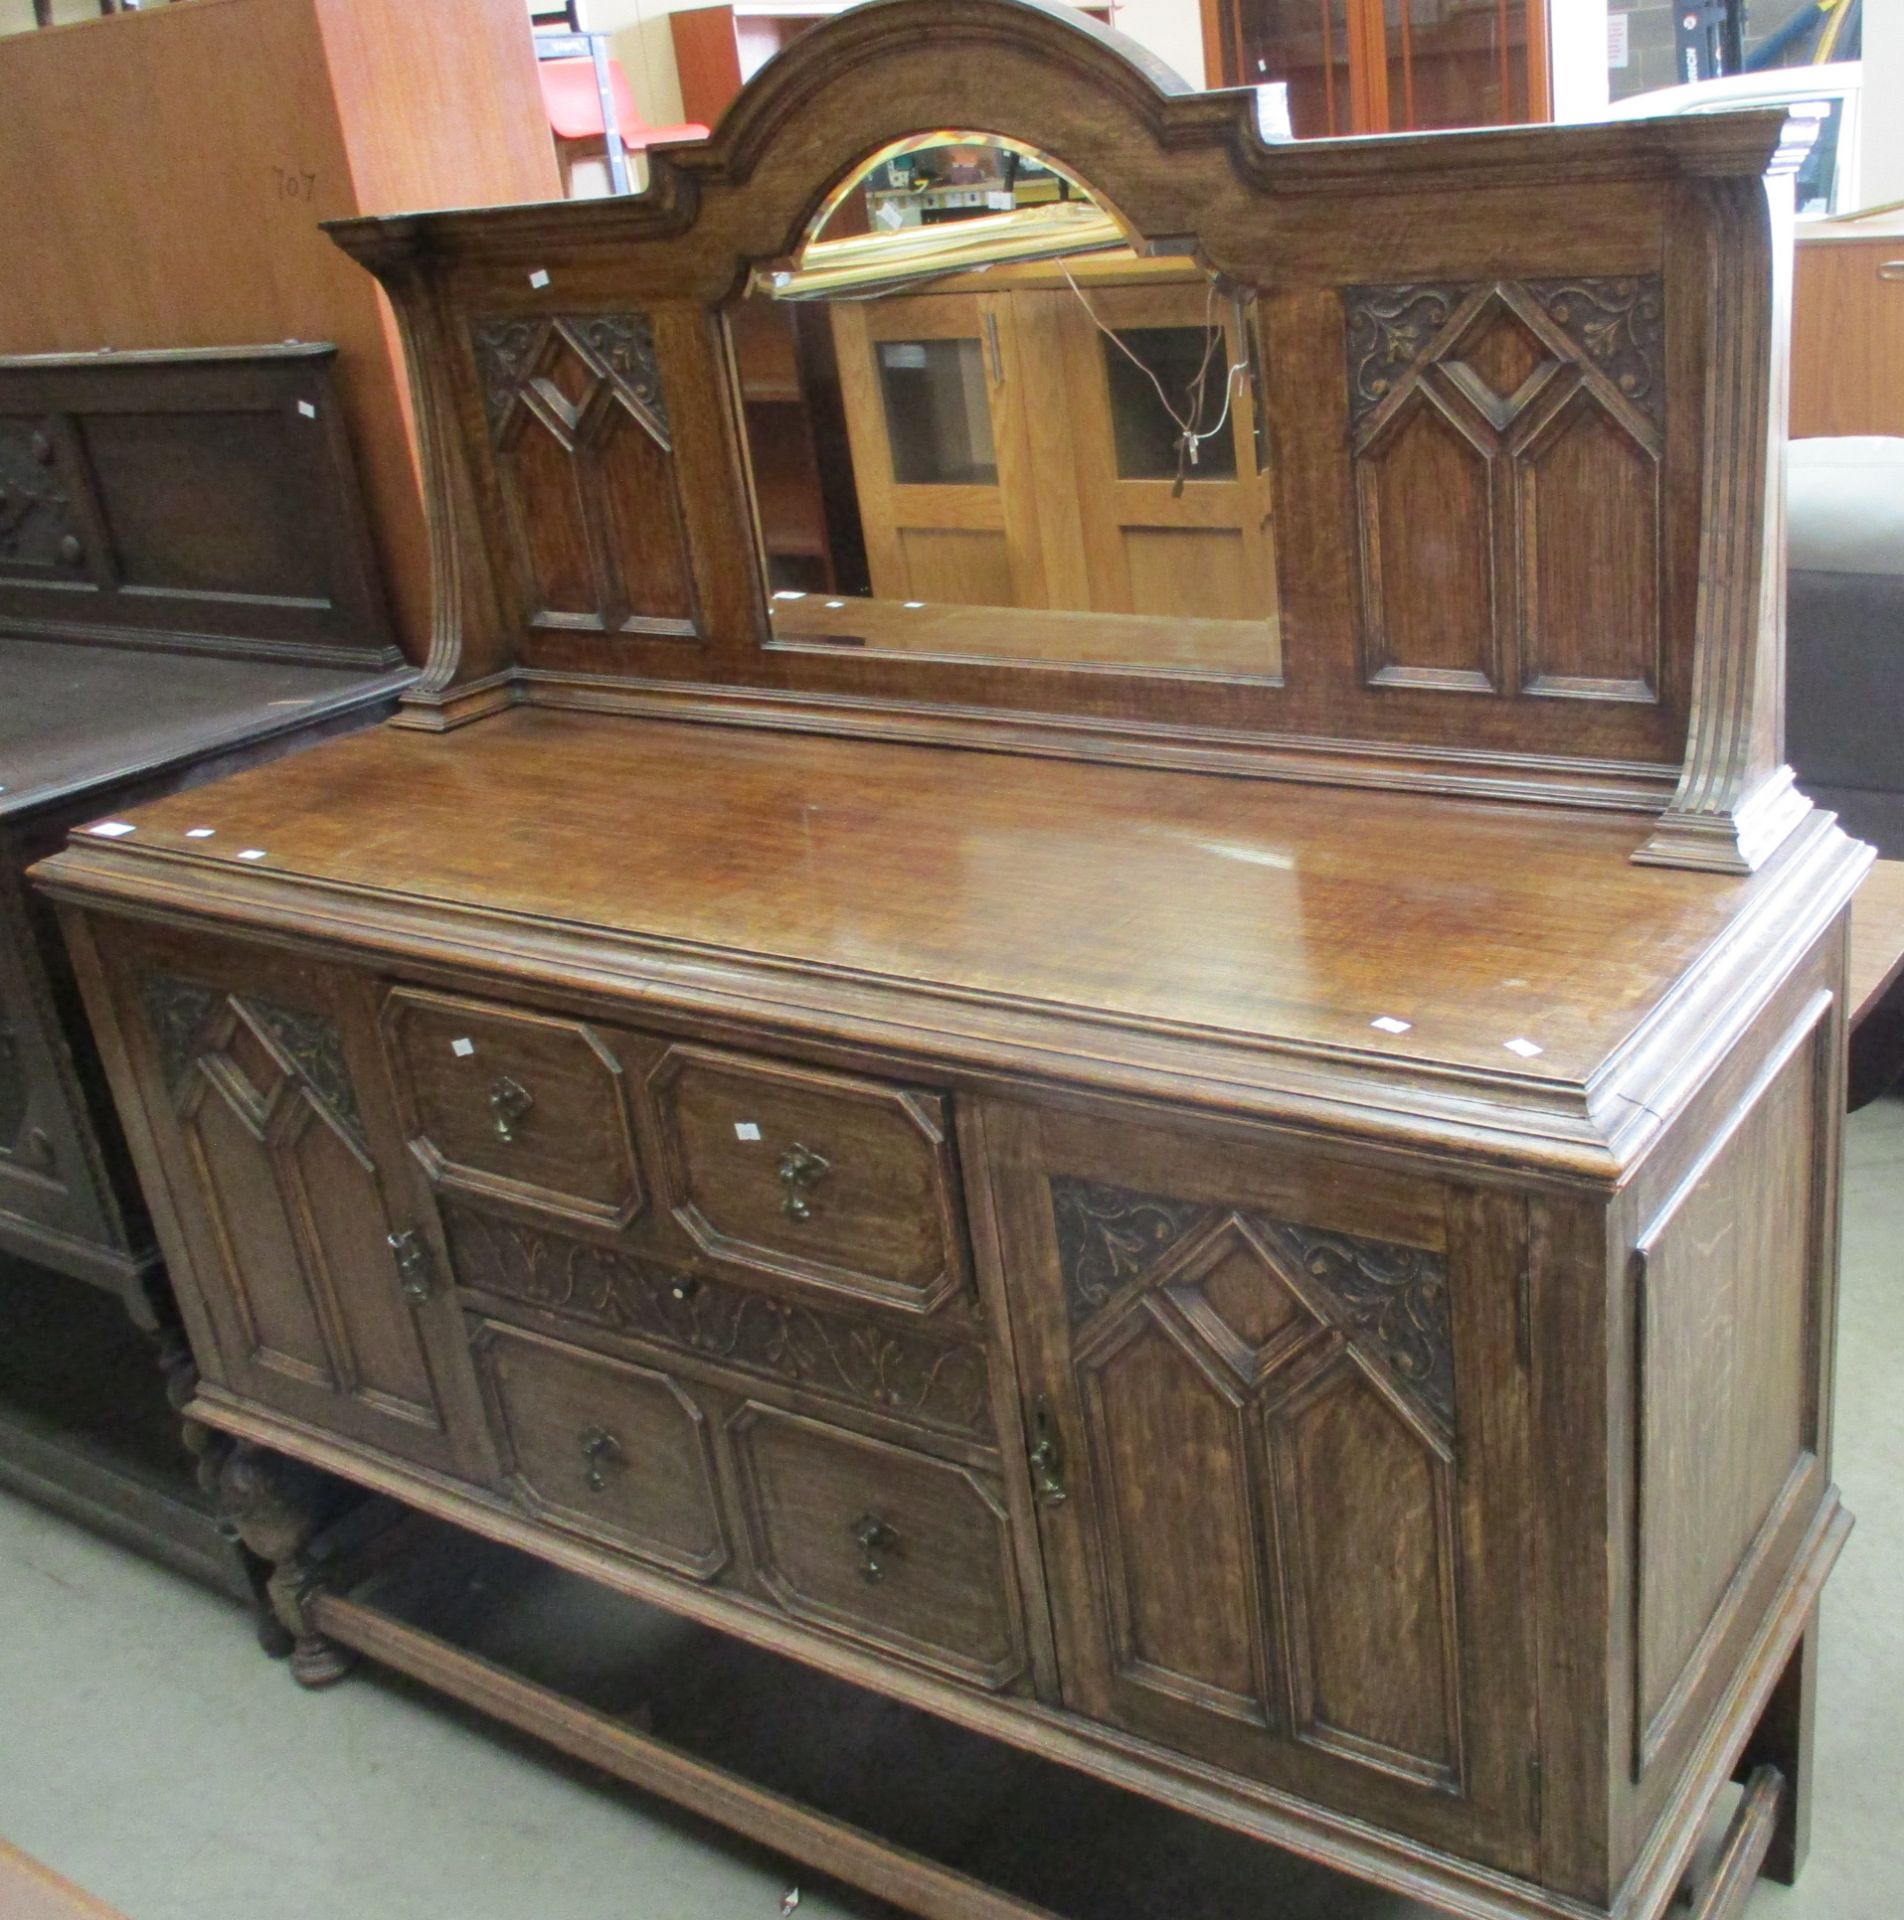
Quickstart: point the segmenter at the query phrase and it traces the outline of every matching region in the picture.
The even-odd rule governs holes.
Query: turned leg
[[[288,1637],[291,1674],[302,1687],[319,1688],[341,1679],[355,1663],[355,1655],[313,1629],[305,1606],[317,1582],[317,1570],[308,1552],[313,1537],[338,1508],[343,1490],[320,1471],[253,1445],[213,1436],[200,1458],[214,1474],[220,1515],[247,1549],[269,1568],[262,1587],[281,1634]]]
[[[169,1405],[181,1418],[181,1441],[196,1464],[196,1477],[206,1493],[217,1499],[219,1470],[231,1444],[200,1423],[183,1417],[196,1389],[198,1375],[187,1337],[168,1295],[149,1286],[142,1293],[147,1315],[138,1323],[153,1335]],[[222,1529],[233,1542],[251,1588],[254,1628],[260,1647],[271,1658],[285,1658],[292,1652],[294,1642],[274,1611],[267,1591],[271,1566],[240,1539],[234,1527],[221,1517]]]
[[[1805,1862],[1810,1836],[1811,1775],[1817,1683],[1818,1621],[1815,1613],[1789,1660],[1740,1759],[1736,1778],[1747,1778],[1753,1769],[1764,1764],[1776,1767],[1786,1783],[1780,1811],[1762,1874],[1784,1885],[1793,1885]]]

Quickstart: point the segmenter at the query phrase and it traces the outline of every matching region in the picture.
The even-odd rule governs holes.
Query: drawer
[[[965,1316],[920,1317],[873,1313],[857,1303],[781,1299],[756,1282],[688,1272],[624,1246],[601,1245],[454,1203],[440,1209],[454,1279],[484,1314],[513,1322],[520,1315],[553,1336],[586,1345],[616,1341],[669,1352],[747,1379],[786,1386],[913,1427],[995,1447],[988,1360],[981,1329]]]
[[[728,1428],[759,1585],[791,1616],[991,1690],[1010,1688],[1026,1670],[1026,1641],[1004,1500],[996,1483],[983,1473],[751,1402],[736,1412]]]
[[[584,1022],[512,1010],[461,998],[398,988],[385,1002],[384,1033],[412,1148],[435,1184],[444,1189],[507,1202],[564,1219],[619,1230],[635,1218],[643,1198],[624,1071],[616,1053],[599,1031]]]
[[[661,1372],[584,1353],[540,1336],[490,1322],[477,1322],[471,1341],[506,1490],[530,1514],[599,1538],[672,1572],[703,1582],[717,1576],[730,1560],[705,1414],[690,1392]]]
[[[651,1076],[669,1203],[679,1224],[709,1255],[758,1272],[789,1276],[878,1302],[929,1314],[965,1287],[966,1265],[946,1102],[933,1093],[686,1044],[668,1049]]]

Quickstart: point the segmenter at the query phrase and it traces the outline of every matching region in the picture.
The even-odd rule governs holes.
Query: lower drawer
[[[747,1403],[728,1424],[757,1581],[790,1615],[993,1690],[1008,1687],[1025,1669],[1024,1626],[1003,1493],[987,1474],[756,1403]]]
[[[992,1473],[788,1411],[702,1381],[580,1349],[544,1334],[471,1315],[471,1341],[505,1491],[525,1512],[684,1578],[746,1590],[802,1624],[989,1690],[1010,1689],[1027,1674],[1027,1635],[1002,1486]]]
[[[693,1396],[661,1372],[580,1352],[542,1336],[485,1321],[475,1324],[472,1345],[505,1487],[527,1512],[605,1541],[674,1573],[705,1582],[718,1576],[732,1559],[705,1413]]]

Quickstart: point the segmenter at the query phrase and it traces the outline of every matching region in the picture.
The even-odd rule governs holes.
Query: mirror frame
[[[656,152],[648,191],[625,199],[337,222],[332,233],[391,293],[409,358],[433,538],[437,610],[432,661],[402,720],[439,728],[520,701],[1600,807],[1664,815],[1646,857],[1739,870],[1760,862],[1805,810],[1781,764],[1776,481],[1782,437],[1783,282],[1794,145],[1778,112],[1265,146],[1246,90],[1196,94],[1117,34],[1037,0],[874,0],[809,30],[760,72],[707,143]],[[939,125],[995,132],[1050,153],[1154,252],[1182,253],[1255,294],[1278,537],[1281,685],[773,649],[722,315],[755,263],[793,253],[824,196],[862,159],[897,139]],[[495,441],[499,372],[476,345],[484,330],[514,327],[531,343],[559,325],[634,328],[639,350],[594,369],[629,405],[644,379],[664,394],[676,558],[692,611],[678,632],[640,632],[603,617],[538,620],[507,557],[511,482]],[[1520,327],[1544,356],[1535,398],[1480,391],[1471,375]],[[1585,510],[1632,494],[1645,491],[1640,562],[1627,566]],[[1470,587],[1467,611],[1443,624],[1423,584],[1444,561]],[[1613,580],[1584,577],[1576,554],[1597,537]],[[1542,543],[1528,530],[1542,514],[1567,531]],[[595,553],[604,508],[584,502]]]

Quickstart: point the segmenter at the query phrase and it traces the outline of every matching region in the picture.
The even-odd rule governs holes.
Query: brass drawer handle
[[[393,1251],[403,1296],[415,1306],[430,1301],[434,1292],[432,1265],[427,1247],[414,1228],[388,1233],[387,1243]]]
[[[617,1438],[605,1429],[593,1426],[583,1430],[579,1438],[580,1451],[586,1463],[585,1482],[592,1491],[601,1492],[606,1488],[605,1465],[619,1462],[622,1449]]]
[[[852,1525],[852,1536],[861,1553],[861,1575],[868,1584],[876,1584],[883,1579],[886,1569],[879,1555],[898,1546],[897,1530],[877,1515],[865,1514]]]
[[[511,1077],[505,1075],[499,1077],[492,1086],[488,1097],[498,1135],[507,1144],[515,1139],[517,1126],[534,1104],[531,1093]]]
[[[1068,1495],[1063,1479],[1063,1454],[1045,1397],[1040,1395],[1034,1404],[1033,1441],[1028,1456],[1034,1494],[1038,1501],[1050,1507],[1063,1503]]]
[[[831,1170],[830,1162],[797,1141],[782,1154],[777,1167],[777,1175],[783,1190],[781,1207],[784,1214],[796,1221],[806,1221],[812,1217],[811,1191]]]

